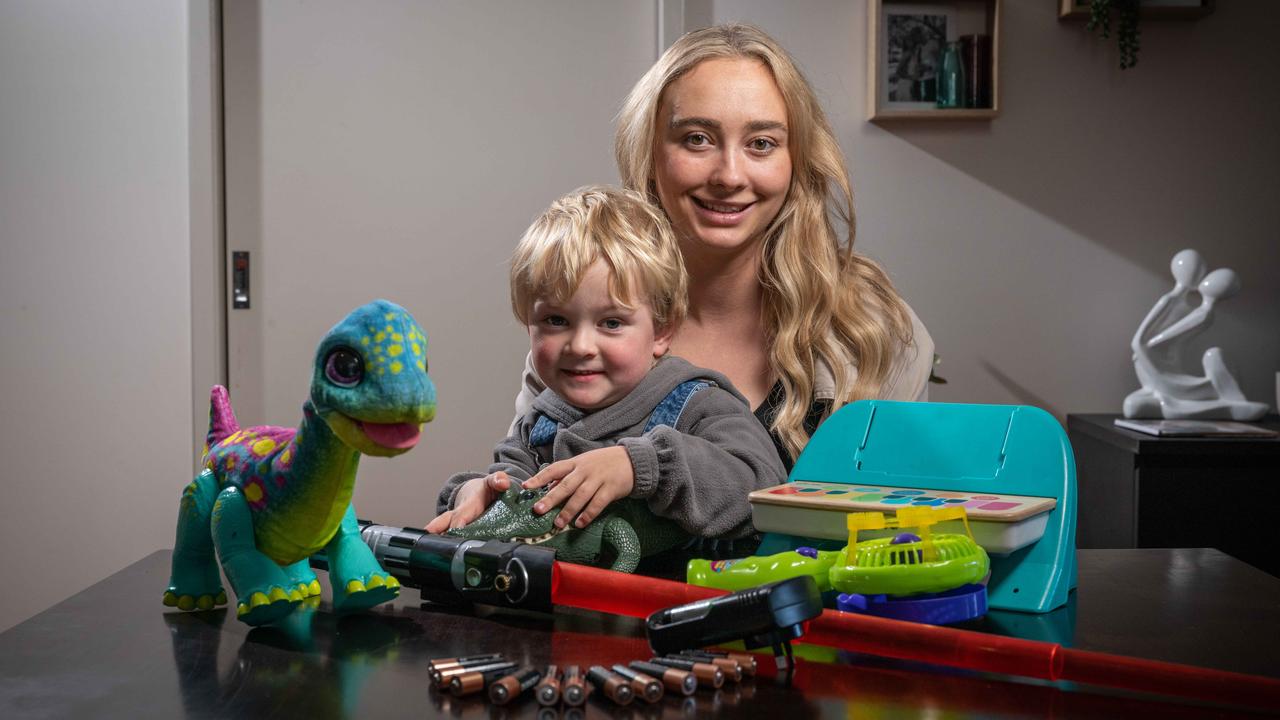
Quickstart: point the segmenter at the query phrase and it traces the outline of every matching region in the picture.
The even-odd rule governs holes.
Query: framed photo
[[[867,119],[872,122],[887,122],[932,120],[988,120],[999,116],[999,61],[1001,0],[867,0],[867,80],[866,87]],[[948,44],[955,42],[963,72],[965,102],[942,107],[937,106],[942,59]]]
[[[956,38],[955,24],[951,7],[917,4],[885,5],[883,13],[881,71],[884,75],[880,78],[881,96],[879,105],[886,110],[936,109],[938,73],[942,53],[948,42]]]
[[[1195,19],[1211,13],[1214,8],[1214,0],[1140,0],[1140,17],[1152,19]],[[1090,0],[1059,0],[1059,19],[1079,19],[1088,20],[1090,16]]]

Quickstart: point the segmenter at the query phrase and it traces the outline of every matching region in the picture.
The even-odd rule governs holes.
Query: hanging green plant
[[[1099,32],[1102,38],[1109,39],[1114,12],[1116,22],[1118,47],[1120,52],[1120,69],[1127,69],[1136,65],[1139,46],[1139,0],[1091,0],[1089,20],[1085,29],[1090,32]]]

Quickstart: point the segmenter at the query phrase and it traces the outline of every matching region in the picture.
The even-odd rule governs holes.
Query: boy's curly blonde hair
[[[533,302],[542,297],[560,304],[568,301],[577,289],[585,273],[596,260],[603,260],[610,272],[609,289],[611,299],[623,307],[634,308],[637,302],[648,302],[657,327],[677,327],[687,311],[687,280],[681,254],[666,216],[637,192],[610,186],[586,186],[558,199],[532,223],[518,244],[511,263],[510,288],[513,313],[522,324],[530,325]]]

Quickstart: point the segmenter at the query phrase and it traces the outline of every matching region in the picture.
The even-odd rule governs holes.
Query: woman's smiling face
[[[782,208],[790,185],[792,165],[788,142],[787,107],[770,71],[758,60],[743,58],[719,58],[704,61],[667,87],[660,102],[655,137],[654,180],[659,198],[679,237],[686,257],[740,250],[762,240],[763,233]]]

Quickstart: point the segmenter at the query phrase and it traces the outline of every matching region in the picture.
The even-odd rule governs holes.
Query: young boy
[[[769,434],[750,411],[747,401],[723,375],[666,354],[672,334],[685,314],[686,279],[680,252],[666,218],[638,194],[617,188],[585,187],[561,199],[533,223],[517,247],[510,272],[513,314],[529,329],[533,366],[547,388],[495,449],[495,463],[484,473],[461,473],[451,478],[440,493],[437,516],[425,528],[433,533],[464,525],[480,515],[515,480],[528,489],[555,484],[533,510],[541,514],[563,504],[554,524],[585,527],[613,501],[625,497],[642,499],[656,515],[672,520],[693,537],[734,539],[754,536],[747,493],[783,482],[787,477]]]

